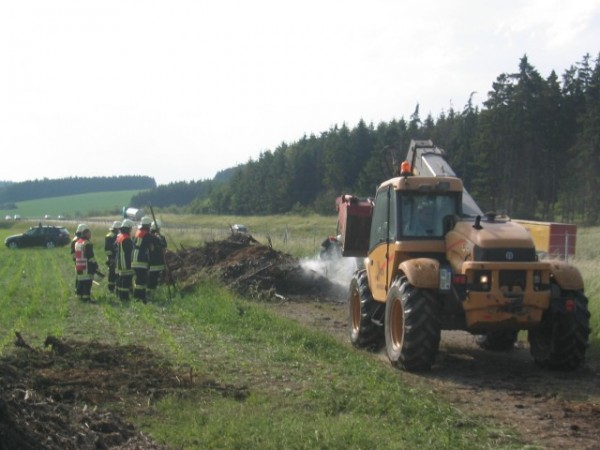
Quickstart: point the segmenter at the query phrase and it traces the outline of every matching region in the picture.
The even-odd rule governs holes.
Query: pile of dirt
[[[304,269],[297,258],[275,250],[270,246],[261,244],[248,234],[236,233],[224,240],[208,242],[201,246],[192,248],[182,248],[175,253],[171,252],[167,253],[167,262],[174,280],[185,288],[192,288],[202,273],[217,277],[226,283],[230,288],[243,295],[265,295],[283,297],[299,296],[304,297],[336,298],[346,295],[346,290],[315,271]]]
[[[203,380],[190,372],[179,375],[168,362],[145,347],[131,345],[123,346],[60,340],[49,335],[45,345],[52,350],[36,349],[28,345],[21,336],[17,335],[16,350],[0,359],[0,450],[67,449],[166,449],[154,442],[121,417],[119,411],[126,410],[130,414],[145,411],[157,400],[170,393],[210,390],[242,400],[248,395],[245,389],[218,385],[213,381]]]

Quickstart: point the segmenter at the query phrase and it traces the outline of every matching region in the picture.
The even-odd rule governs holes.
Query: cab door
[[[390,249],[390,244],[394,242],[396,238],[396,225],[397,221],[395,192],[391,186],[386,186],[377,192],[374,203],[374,209],[370,233],[369,248],[369,254],[367,260],[367,272],[372,295],[374,299],[384,302],[386,298],[389,285],[389,278],[392,272],[390,265],[393,260],[393,255],[389,255]]]

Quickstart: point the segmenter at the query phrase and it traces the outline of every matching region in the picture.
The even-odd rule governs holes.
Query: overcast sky
[[[21,0],[0,2],[0,180],[18,181],[76,176],[148,175],[163,183],[212,178],[216,172],[259,157],[261,151],[276,149],[282,142],[292,143],[306,134],[320,134],[336,124],[356,125],[361,118],[374,124],[410,116],[419,103],[421,119],[454,108],[461,111],[473,90],[476,104],[483,102],[498,74],[516,71],[523,54],[545,79],[553,68],[559,75],[589,52],[594,60],[600,50],[600,0],[418,0],[345,0],[161,1],[100,0]]]

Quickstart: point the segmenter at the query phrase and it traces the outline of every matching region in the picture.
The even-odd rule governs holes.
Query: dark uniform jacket
[[[133,274],[132,265],[133,242],[129,233],[119,233],[115,241],[116,255],[116,272],[120,275],[124,275]]]
[[[150,271],[160,271],[164,270],[165,266],[165,251],[167,247],[167,243],[165,238],[161,235],[156,233],[151,233],[151,241],[150,256]]]
[[[151,240],[152,239],[148,230],[141,228],[137,233],[135,238],[134,245],[131,267],[135,269],[148,269],[149,267],[150,254]]]
[[[116,255],[115,244],[117,236],[116,232],[111,230],[107,235],[106,233],[105,239],[104,250],[106,255],[107,261],[107,265],[113,265],[115,260]]]

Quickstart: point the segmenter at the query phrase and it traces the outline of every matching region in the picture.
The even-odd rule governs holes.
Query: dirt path
[[[474,342],[473,336],[465,332],[443,332],[440,350],[436,363],[430,372],[422,374],[406,374],[404,378],[417,385],[426,386],[443,396],[460,410],[493,420],[497,424],[517,430],[526,441],[533,445],[549,449],[600,449],[600,367],[593,361],[577,372],[556,372],[538,369],[533,363],[526,342],[519,341],[514,351],[500,353],[481,350]],[[273,310],[284,316],[333,335],[339,340],[347,343],[347,305],[338,301],[312,299],[305,301],[294,299],[273,306]],[[388,361],[384,351],[377,355],[384,364]]]

